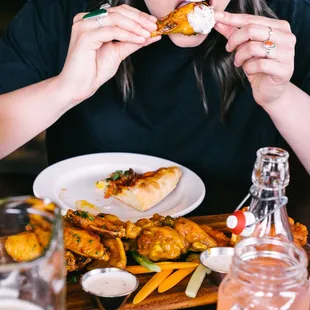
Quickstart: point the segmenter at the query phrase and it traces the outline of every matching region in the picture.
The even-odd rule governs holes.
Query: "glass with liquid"
[[[47,200],[42,200],[31,197],[15,197],[0,200],[0,310],[61,310],[65,309],[65,275],[63,237],[62,219],[61,210],[54,204]]]
[[[307,267],[308,261],[306,253],[303,249],[298,247],[291,243],[268,237],[264,238],[248,238],[241,241],[236,245],[234,254],[229,274],[224,279],[219,288],[218,306],[217,310],[308,310],[310,307],[310,293]]]

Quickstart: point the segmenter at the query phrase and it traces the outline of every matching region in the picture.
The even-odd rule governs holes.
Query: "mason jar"
[[[29,310],[65,310],[65,293],[66,287],[65,274],[63,232],[63,227],[61,209],[49,200],[43,200],[32,197],[14,197],[6,199],[0,199],[0,309]]]
[[[299,310],[309,310],[310,306],[310,293],[307,266],[308,268],[308,259],[305,250],[292,243],[268,237],[264,238],[248,238],[241,241],[235,246],[235,251],[230,268],[230,271],[220,285],[217,310],[222,310],[281,310],[286,310],[290,309]]]

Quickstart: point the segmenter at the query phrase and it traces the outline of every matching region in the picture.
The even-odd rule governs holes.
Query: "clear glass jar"
[[[248,238],[241,241],[236,245],[234,255],[229,273],[224,279],[219,287],[218,310],[287,310],[291,309],[296,310],[309,310],[310,304],[310,293],[307,267],[308,263],[306,252],[302,249],[291,243],[268,237],[266,238]]]
[[[65,289],[66,291],[63,237],[63,227],[61,209],[59,208],[49,200],[42,200],[31,197],[14,197],[0,200],[0,309],[29,310],[65,310]]]

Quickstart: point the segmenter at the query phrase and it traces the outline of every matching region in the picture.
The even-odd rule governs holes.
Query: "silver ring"
[[[267,40],[267,41],[271,41],[271,37],[273,33],[273,31],[271,27],[269,26],[268,25],[269,31],[269,36]]]
[[[263,47],[265,48],[266,52],[266,57],[267,59],[270,55],[271,51],[276,49],[277,48],[276,44],[273,41],[267,40],[263,42]]]
[[[111,5],[107,3],[102,5],[101,4],[100,9],[106,9],[106,10],[111,7]]]
[[[96,19],[96,21],[99,29],[100,28],[104,27],[104,26],[102,22],[103,17],[102,16]]]

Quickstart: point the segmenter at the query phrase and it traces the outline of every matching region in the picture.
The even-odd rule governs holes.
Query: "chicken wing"
[[[119,218],[113,215],[108,215],[100,213],[95,216],[85,211],[78,211],[68,210],[65,219],[73,225],[88,230],[92,231],[99,234],[105,235],[109,235],[115,237],[133,239],[137,237],[142,228],[128,221],[127,223],[122,222]]]
[[[147,219],[144,218],[137,221],[136,224],[137,225],[141,227],[143,229],[147,229],[153,227],[159,227],[164,226],[173,227],[174,223],[175,223],[175,219],[170,216],[165,216],[167,217],[155,213],[151,218]]]
[[[71,272],[81,270],[88,264],[92,261],[92,259],[87,257],[76,254],[70,251],[66,251],[65,254],[65,260],[66,270],[67,272]]]
[[[174,224],[174,230],[184,239],[185,245],[188,250],[197,251],[201,252],[208,249],[212,247],[216,247],[217,245],[216,241],[212,238],[197,224],[185,218],[181,217],[176,220]]]
[[[38,240],[36,235],[32,232],[25,232],[10,236],[6,239],[5,244],[5,249],[7,253],[11,256],[13,260],[20,262],[26,261],[30,261],[42,255],[43,249],[40,244]]]
[[[192,2],[185,5],[176,9],[168,15],[157,21],[158,29],[152,33],[152,37],[160,35],[165,35],[170,34],[179,33],[190,36],[199,33],[208,34],[214,26],[215,23],[213,7],[209,6],[207,2],[203,1],[200,2]]]
[[[92,232],[87,231],[82,229],[69,226],[66,225],[64,229],[64,244],[65,248],[77,254],[87,257],[95,259],[109,261],[109,256],[107,251],[101,243],[100,241],[100,237]]]
[[[229,238],[222,232],[214,229],[207,225],[200,225],[200,226],[204,231],[206,233],[216,242],[217,246],[221,247],[225,247],[230,245],[230,238]]]
[[[110,257],[109,261],[95,261],[88,266],[87,269],[89,270],[98,268],[115,267],[122,269],[125,269],[127,264],[127,258],[124,247],[123,242],[118,238],[111,238],[109,239],[104,239],[103,242],[104,245],[107,249],[109,251]]]
[[[308,230],[306,226],[300,223],[299,222],[295,223],[294,219],[293,219],[289,217],[289,222],[293,238],[293,241],[295,244],[303,247],[307,244],[308,234]],[[231,239],[231,245],[236,245],[242,238],[242,237],[238,235],[232,234]],[[272,225],[270,231],[270,235],[272,236],[276,236],[275,234],[275,230],[274,225]]]
[[[305,246],[307,243],[308,234],[308,230],[306,226],[297,222],[292,225],[291,226],[294,242],[297,245],[301,246]]]
[[[35,233],[40,244],[43,248],[47,248],[49,245],[49,244],[51,237],[51,231],[49,230],[44,230],[39,224],[35,225],[33,224],[29,224],[26,226],[26,230],[31,232]]]
[[[187,249],[183,241],[183,238],[173,229],[164,225],[163,227],[150,227],[152,228],[142,230],[142,231],[137,241],[137,251],[141,254],[147,256],[150,260],[155,261],[175,259],[186,252]]]

